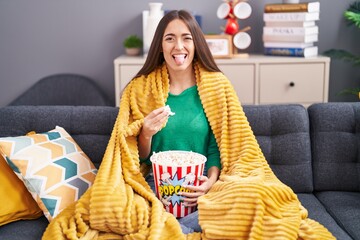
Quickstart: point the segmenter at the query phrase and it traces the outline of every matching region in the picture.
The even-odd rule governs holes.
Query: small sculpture
[[[218,7],[217,12],[217,17],[221,19],[227,19],[226,25],[223,29],[224,33],[233,36],[232,41],[234,46],[238,49],[245,49],[250,46],[251,40],[251,36],[245,32],[251,29],[249,26],[241,29],[238,22],[238,19],[244,19],[248,18],[251,14],[252,10],[251,6],[247,2],[247,0],[224,0],[224,2]],[[234,51],[238,51],[235,49],[234,47]]]

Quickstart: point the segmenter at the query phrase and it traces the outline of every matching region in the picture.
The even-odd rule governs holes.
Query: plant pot
[[[140,50],[142,49],[138,48],[125,48],[126,55],[131,56],[136,56],[140,54]]]

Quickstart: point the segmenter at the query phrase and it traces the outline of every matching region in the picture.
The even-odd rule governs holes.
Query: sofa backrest
[[[57,126],[63,127],[73,138],[92,161],[97,168],[98,168],[103,156],[111,134],[118,112],[118,108],[102,106],[13,106],[0,108],[0,137],[15,136],[21,136],[31,131],[34,131],[39,133],[48,131],[53,129]]]
[[[244,110],[260,146],[267,160],[274,172],[280,180],[289,186],[296,192],[311,192],[313,189],[309,127],[308,116],[305,108],[300,105],[268,105],[252,106],[244,106]],[[101,161],[110,137],[115,120],[118,113],[118,108],[113,107],[95,106],[12,106],[0,108],[0,137],[11,136],[21,136],[31,131],[44,132],[54,129],[56,125],[63,127],[74,139],[98,168]]]
[[[80,106],[110,106],[112,105],[107,96],[97,84],[94,80],[89,77],[83,75],[68,73],[60,73],[62,74],[49,75],[41,79],[8,105],[16,106],[23,105],[57,105]]]
[[[324,191],[328,190],[337,191],[360,191],[360,185],[360,103],[328,103],[324,104],[314,104],[308,108],[311,129],[311,133],[314,179],[314,189],[318,191]]]
[[[305,108],[301,105],[262,105],[252,106],[244,106],[244,111],[247,117],[251,127],[266,159],[277,177],[284,183],[290,187],[297,193],[308,192],[312,192],[313,188],[310,139],[308,114]]]

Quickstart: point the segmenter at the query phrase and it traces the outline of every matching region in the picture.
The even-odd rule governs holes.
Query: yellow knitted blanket
[[[334,239],[330,232],[320,224],[307,218],[307,212],[301,205],[293,191],[277,179],[264,158],[233,88],[226,77],[221,73],[207,72],[198,64],[194,65],[199,94],[206,114],[220,149],[222,169],[219,179],[207,194],[198,199],[199,221],[204,232],[184,235],[175,217],[165,211],[162,204],[151,191],[143,176],[139,161],[137,145],[137,136],[141,129],[144,117],[154,109],[164,106],[169,92],[169,81],[165,64],[146,77],[140,77],[130,82],[123,94],[120,105],[120,110],[100,168],[94,184],[77,202],[60,213],[49,225],[42,239],[150,239],[154,240],[187,239]]]

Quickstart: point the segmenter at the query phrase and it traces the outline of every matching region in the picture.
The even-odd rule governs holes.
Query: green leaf
[[[349,11],[360,14],[360,1],[354,1],[356,2],[352,3],[348,9],[348,11]]]
[[[344,14],[345,18],[350,21],[350,24],[355,24],[359,29],[360,27],[360,13],[355,13],[350,11],[346,11]]]
[[[129,35],[123,42],[124,47],[129,48],[141,48],[143,46],[143,42],[141,38],[136,35]]]
[[[345,89],[339,92],[338,95],[345,95],[349,94],[359,96],[360,88],[347,88],[349,89]]]
[[[341,60],[352,63],[355,66],[360,66],[360,57],[358,56],[356,56],[349,52],[345,50],[330,49],[330,50],[325,51],[323,54],[332,58]]]
[[[355,2],[351,4],[349,8],[344,12],[344,17],[349,21],[349,25],[353,25],[354,24],[358,27],[360,28],[360,1],[355,1]]]
[[[360,66],[360,56],[356,56],[353,54],[345,50],[330,49],[330,50],[325,51],[323,54],[335,59],[343,60],[344,61],[353,63],[354,66]],[[350,25],[354,25],[359,28],[360,28],[360,1],[355,1],[355,2],[351,4],[349,8],[344,12],[344,16]],[[359,97],[360,87],[355,87],[357,88],[349,88],[345,89],[338,93],[338,95],[342,95],[347,94],[356,95],[358,99]]]

